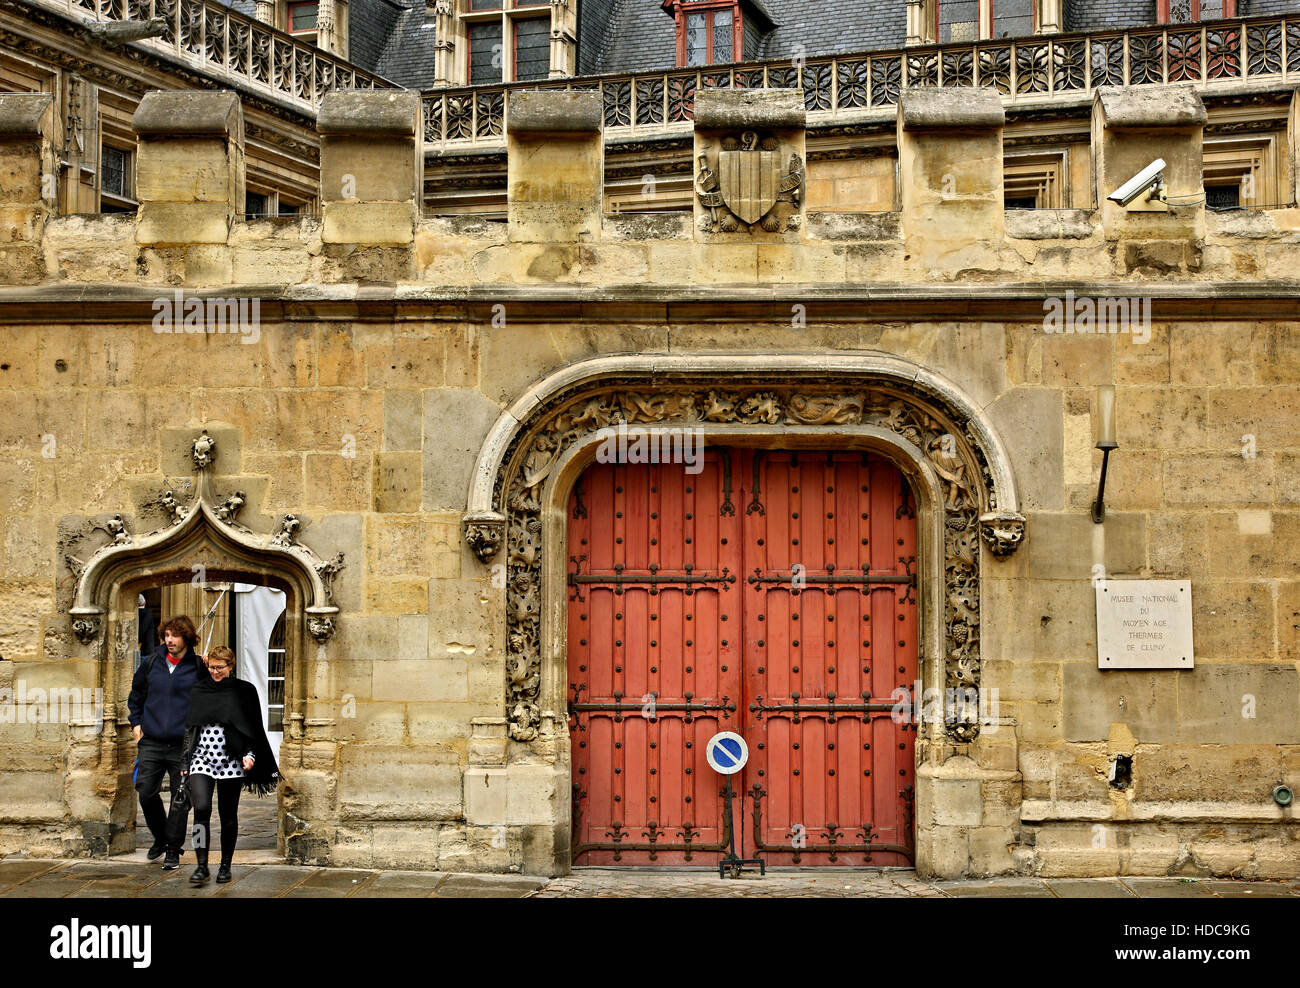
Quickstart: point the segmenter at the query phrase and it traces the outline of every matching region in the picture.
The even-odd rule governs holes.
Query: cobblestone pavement
[[[1052,879],[1016,878],[946,882],[920,880],[909,870],[820,872],[771,870],[766,877],[751,876],[722,880],[713,872],[583,868],[564,878],[550,880],[521,876],[315,868],[283,865],[270,851],[237,851],[231,884],[192,887],[188,881],[194,858],[187,852],[178,871],[162,872],[159,861],[149,862],[142,851],[108,860],[51,860],[10,856],[0,861],[0,900],[34,897],[105,898],[344,898],[583,898],[754,897],[847,898],[867,897],[1128,898],[1300,898],[1300,881],[1262,882],[1164,878]]]

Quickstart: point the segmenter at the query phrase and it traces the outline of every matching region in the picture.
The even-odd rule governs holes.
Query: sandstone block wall
[[[272,534],[286,512],[301,519],[301,540],[323,558],[346,554],[333,588],[339,627],[322,645],[304,635],[288,686],[302,718],[285,743],[282,846],[292,858],[336,864],[554,873],[568,866],[567,730],[526,743],[507,739],[505,586],[465,543],[462,524],[474,462],[494,422],[539,380],[581,360],[611,354],[893,354],[944,376],[980,407],[1008,450],[1028,526],[1023,547],[1003,559],[981,550],[982,687],[997,691],[999,724],[973,744],[934,744],[918,772],[917,861],[928,874],[1298,874],[1300,829],[1269,794],[1276,783],[1300,784],[1300,321],[1293,319],[1300,218],[1293,209],[1216,219],[1193,207],[1173,234],[1100,211],[1014,225],[1000,217],[998,184],[984,172],[954,169],[978,142],[996,161],[997,121],[954,137],[933,117],[915,132],[903,126],[903,212],[872,217],[807,210],[798,234],[775,242],[708,242],[684,217],[599,218],[601,161],[587,130],[572,139],[574,180],[500,224],[470,220],[396,221],[393,204],[409,204],[391,170],[411,158],[413,135],[395,128],[357,153],[358,191],[345,223],[384,234],[340,243],[319,220],[229,222],[226,237],[178,244],[144,235],[152,218],[50,217],[34,239],[43,262],[0,292],[0,689],[108,688],[108,715],[100,735],[66,723],[0,724],[0,852],[83,854],[119,847],[133,814],[119,640],[98,655],[73,632],[74,558],[107,541],[116,514],[137,534],[166,522],[157,494],[171,487],[193,497],[189,442],[203,428],[218,442],[213,485],[247,494],[242,520],[254,534]],[[1092,580],[1188,577],[1194,590],[1195,670],[1098,672]],[[262,305],[255,333],[157,332],[152,300],[201,288],[204,296],[256,296]],[[158,188],[211,190],[215,200],[237,184],[238,134],[235,127],[157,173]],[[1067,292],[1148,300],[1121,332],[1047,332],[1043,310]],[[1093,445],[1098,385],[1116,385],[1120,447],[1110,458],[1105,525],[1089,520],[1101,459]],[[517,143],[545,148],[552,121],[540,113]],[[1132,759],[1131,784],[1110,785],[1117,757]],[[36,141],[0,175],[28,175]],[[199,159],[221,169],[177,173]]]

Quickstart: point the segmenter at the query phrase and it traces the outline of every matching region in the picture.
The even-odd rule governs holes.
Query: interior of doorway
[[[173,616],[189,616],[198,633],[197,653],[202,657],[219,644],[231,648],[236,657],[234,676],[252,682],[258,691],[264,728],[278,760],[283,740],[285,694],[287,593],[281,588],[253,582],[193,579],[183,582],[163,583],[137,588],[136,639],[131,674],[161,646],[163,625]],[[279,815],[278,797],[242,793],[239,804],[239,838],[236,861],[244,860],[248,852],[276,852]],[[136,852],[147,850],[153,840],[136,797]],[[212,813],[213,838],[219,840],[220,824],[217,812]],[[164,777],[162,793],[165,806],[170,800],[169,785]]]

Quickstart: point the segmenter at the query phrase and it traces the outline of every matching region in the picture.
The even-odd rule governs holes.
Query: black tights
[[[228,866],[232,861],[238,834],[238,804],[243,782],[240,778],[216,780],[207,775],[190,773],[188,777],[188,790],[194,813],[194,827],[192,833],[192,843],[198,864],[207,865],[210,842],[210,824],[214,783],[218,794],[218,810],[221,829],[221,863]]]

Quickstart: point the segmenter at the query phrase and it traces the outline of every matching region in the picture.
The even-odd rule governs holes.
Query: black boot
[[[208,853],[206,848],[200,849],[196,848],[195,851],[197,865],[189,880],[193,885],[202,885],[208,881],[210,874],[207,864]]]
[[[219,884],[229,883],[232,879],[230,862],[222,861],[219,867],[216,877],[216,882]]]

